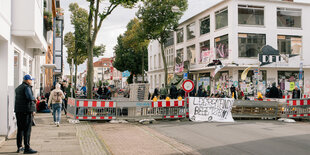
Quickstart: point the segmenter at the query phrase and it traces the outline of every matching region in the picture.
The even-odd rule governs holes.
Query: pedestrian
[[[170,89],[170,97],[173,99],[177,99],[177,89],[175,85],[173,83]]]
[[[198,97],[203,97],[203,85],[200,85],[198,89]]]
[[[281,91],[280,85],[277,86],[278,90],[278,95],[279,93],[278,98],[282,98],[283,94],[282,89]]]
[[[86,87],[84,84],[83,87],[82,86],[81,90],[83,93],[83,95],[86,95],[86,90],[87,92]]]
[[[293,91],[293,93],[292,98],[295,99],[299,99],[300,97],[300,91],[296,85],[295,88]]]
[[[49,108],[52,104],[53,114],[53,119],[56,126],[59,127],[61,118],[61,113],[62,101],[65,97],[63,91],[59,88],[61,87],[60,84],[56,84],[56,89],[55,89],[51,92],[48,103]]]
[[[276,87],[276,83],[273,83],[271,88],[270,89],[269,98],[278,98],[279,96],[278,88]]]
[[[237,97],[236,93],[236,89],[234,85],[232,84],[231,88],[230,86],[231,95],[233,95],[235,99],[237,99],[236,95]]]
[[[167,90],[164,85],[163,83],[162,86],[160,90],[160,99],[166,99],[167,94]]]
[[[36,107],[35,103],[36,99],[33,95],[32,88],[32,80],[35,80],[30,76],[32,75],[25,75],[23,78],[23,83],[16,88],[15,91],[15,105],[14,110],[16,114],[17,126],[17,140],[16,138],[17,144],[17,153],[18,153],[24,149],[24,154],[33,154],[38,152],[30,148],[30,143],[31,129],[33,122],[33,116],[35,115]],[[25,148],[22,148],[22,140],[24,137],[24,144]]]
[[[244,98],[244,94],[242,90],[238,88],[236,88],[237,90],[238,99],[241,100]]]
[[[158,97],[159,93],[158,88],[155,88],[153,94],[152,99],[153,101],[154,97]]]

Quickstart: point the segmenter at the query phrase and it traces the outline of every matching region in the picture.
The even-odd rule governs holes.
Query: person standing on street
[[[299,99],[300,97],[300,91],[296,85],[295,88],[293,91],[293,93],[292,98],[295,99]]]
[[[163,83],[162,86],[160,90],[160,99],[166,99],[167,91],[167,90],[164,85]]]
[[[177,97],[177,89],[175,85],[173,83],[170,89],[170,95],[171,99],[176,99]]]
[[[276,87],[276,83],[273,83],[271,88],[270,91],[269,98],[278,98],[279,96],[278,88]]]
[[[277,86],[278,90],[278,94],[279,92],[278,98],[282,98],[283,94],[282,89],[281,91],[280,85]]]
[[[59,127],[61,118],[61,113],[62,101],[65,97],[64,93],[63,92],[60,88],[61,88],[60,84],[56,84],[56,89],[55,89],[51,92],[48,103],[49,108],[52,103],[53,115],[54,123],[55,123],[57,127]]]
[[[22,145],[22,140],[24,137],[24,143],[25,147],[24,150],[24,154],[33,154],[38,152],[30,148],[30,143],[31,129],[33,121],[33,115],[35,115],[36,108],[35,101],[36,101],[32,91],[32,80],[35,80],[29,75],[25,75],[23,78],[23,83],[16,88],[15,91],[15,105],[14,110],[16,114],[17,124],[17,140],[16,138],[17,144],[17,153],[18,153],[23,150]]]
[[[237,99],[236,89],[234,85],[232,84],[231,88],[230,86],[231,95],[234,95],[234,99]]]

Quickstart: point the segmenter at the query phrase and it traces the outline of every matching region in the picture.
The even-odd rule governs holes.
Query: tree
[[[68,55],[67,62],[71,65],[72,58],[75,66],[75,78],[77,75],[78,65],[82,64],[86,61],[87,57],[87,24],[88,14],[86,9],[80,8],[78,4],[76,3],[71,3],[69,6],[69,10],[71,13],[70,20],[71,18],[71,23],[74,27],[74,33],[70,32],[69,32],[65,35],[64,42],[65,46],[67,47],[67,51]],[[105,48],[104,44],[99,46],[95,46],[94,49],[94,56],[97,57],[101,56],[104,52]],[[77,82],[76,78],[74,80],[74,87],[76,90],[76,82]]]
[[[109,4],[102,9],[100,8],[100,4],[107,1],[99,0],[87,0],[89,3],[89,13],[88,20],[87,25],[88,23],[87,30],[87,52],[88,56],[87,71],[87,98],[91,99],[92,97],[92,90],[94,74],[93,67],[93,52],[97,36],[98,33],[102,25],[102,22],[113,12],[115,8],[121,5],[125,7],[132,7],[138,0],[109,0]]]
[[[131,76],[132,78],[133,74],[137,75],[138,74],[142,74],[142,70],[143,66],[147,71],[148,65],[148,63],[144,63],[144,66],[141,65],[143,61],[143,60],[147,62],[147,50],[143,50],[139,52],[136,52],[133,48],[124,46],[124,36],[120,35],[117,40],[118,40],[117,44],[114,48],[116,56],[115,57],[115,62],[114,60],[113,66],[118,70],[122,72],[126,71],[127,69],[130,73],[131,71]],[[131,81],[129,77],[128,79],[128,83],[132,83],[132,79]],[[140,59],[142,58],[143,55],[144,57],[144,59]]]
[[[146,38],[145,33],[144,34],[142,30],[141,32],[141,22],[136,18],[135,18],[129,22],[127,26],[127,30],[124,34],[123,41],[124,46],[135,51],[136,54],[141,53],[142,53],[141,59],[142,61],[141,66],[142,81],[144,82],[145,61],[147,61],[147,57],[145,60],[145,52],[147,56],[147,47],[149,43],[149,40]]]
[[[172,31],[175,31],[178,25],[178,22],[181,17],[183,13],[187,8],[187,0],[145,0],[144,2],[144,6],[140,7],[138,13],[137,12],[138,17],[142,22],[142,29],[146,34],[147,38],[152,40],[156,40],[160,43],[161,49],[161,53],[163,61],[164,66],[165,78],[165,85],[167,85],[168,75],[168,73],[166,57],[164,50],[164,44]],[[178,11],[174,11],[174,7],[178,7]]]

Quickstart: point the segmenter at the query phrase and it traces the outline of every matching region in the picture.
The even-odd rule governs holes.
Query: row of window
[[[191,62],[191,64],[196,64],[196,62],[202,63],[203,62],[211,62],[215,58],[228,58],[230,52],[229,48],[229,39],[228,35],[224,35],[214,39],[214,49],[210,49],[210,40],[205,41],[200,43],[200,51],[199,60],[196,59],[195,45],[188,46],[186,52],[187,56],[187,60]],[[238,42],[239,48],[238,57],[257,57],[261,51],[262,47],[266,45],[266,35],[264,34],[238,33]],[[279,54],[283,54],[298,55],[301,53],[302,43],[302,37],[300,36],[278,35],[277,37]],[[184,62],[184,53],[183,48],[176,50],[176,63],[179,64]]]
[[[238,7],[238,23],[241,25],[264,25],[264,7],[260,6],[240,5]],[[280,27],[286,27],[301,28],[301,16],[302,12],[301,9],[278,8],[277,9],[277,26]],[[229,9],[225,8],[216,12],[215,13],[215,29],[219,29],[228,26],[228,10]],[[200,35],[202,35],[210,32],[210,15],[207,16],[199,20],[200,26]],[[189,40],[195,38],[195,22],[191,23],[186,26],[186,36],[187,40]],[[180,43],[184,41],[184,32],[183,28],[181,28],[176,31],[177,41],[177,43]]]

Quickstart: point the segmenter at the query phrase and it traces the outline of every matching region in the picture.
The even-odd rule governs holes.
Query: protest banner
[[[205,121],[214,122],[234,122],[231,112],[234,101],[234,99],[230,98],[215,98],[195,97],[190,97],[189,100],[189,117],[191,121],[196,122],[201,122]]]

